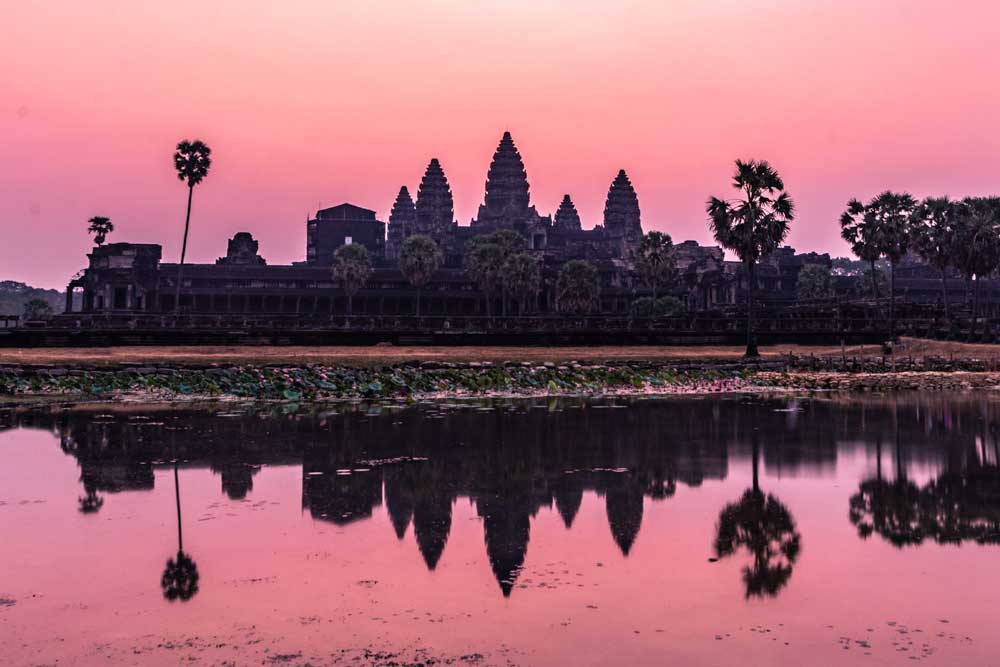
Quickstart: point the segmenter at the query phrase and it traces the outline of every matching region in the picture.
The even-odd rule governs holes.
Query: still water
[[[331,408],[226,406],[91,406],[0,410],[0,655],[4,664],[553,665],[811,665],[1000,665],[1000,467],[1000,397],[982,394],[854,398],[728,397],[343,405]]]

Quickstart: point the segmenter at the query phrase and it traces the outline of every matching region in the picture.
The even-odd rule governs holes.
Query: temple
[[[560,267],[570,260],[586,260],[599,272],[600,285],[594,312],[605,314],[626,314],[633,300],[648,293],[635,270],[634,255],[644,234],[638,194],[624,168],[616,172],[608,187],[602,219],[586,227],[569,194],[564,195],[553,215],[542,215],[533,203],[525,163],[509,131],[503,133],[486,174],[483,199],[470,225],[459,225],[455,218],[453,194],[444,167],[436,157],[429,161],[413,197],[405,184],[398,189],[387,223],[378,220],[376,211],[349,203],[318,210],[305,224],[305,259],[286,266],[267,263],[250,231],[239,232],[229,240],[226,254],[213,264],[189,264],[184,267],[179,306],[174,303],[179,265],[163,261],[160,245],[115,243],[95,247],[89,256],[89,265],[70,282],[66,310],[87,313],[152,313],[271,314],[330,317],[347,313],[347,298],[332,275],[333,254],[343,245],[357,243],[367,247],[373,268],[368,284],[353,297],[353,315],[405,316],[415,314],[417,294],[398,268],[399,253],[407,238],[418,233],[432,238],[442,251],[443,263],[423,291],[421,315],[477,316],[485,313],[482,293],[462,268],[466,245],[473,237],[509,229],[523,235],[528,252],[536,257],[542,270],[542,287],[531,313],[555,312],[555,283]],[[668,292],[692,310],[710,310],[738,303],[746,288],[741,264],[726,260],[721,249],[688,241],[675,245],[676,277]],[[798,270],[806,263],[831,264],[827,255],[801,256],[784,247],[763,261],[758,273],[763,295],[792,299]],[[526,313],[514,306],[511,314]]]

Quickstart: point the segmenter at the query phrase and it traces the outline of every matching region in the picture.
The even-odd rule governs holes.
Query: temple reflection
[[[153,489],[157,471],[201,467],[217,473],[221,493],[234,502],[252,497],[262,467],[289,464],[301,466],[301,507],[313,520],[348,527],[384,511],[394,536],[403,541],[409,531],[428,571],[446,560],[455,502],[467,498],[481,522],[485,554],[502,596],[511,596],[528,556],[533,517],[541,510],[554,511],[570,531],[587,496],[602,500],[610,539],[624,558],[641,546],[646,502],[669,502],[679,491],[726,479],[734,461],[748,464],[753,476],[749,488],[719,511],[713,548],[717,559],[744,556],[743,593],[748,597],[776,596],[790,581],[804,543],[792,511],[760,481],[764,478],[829,475],[841,457],[860,455],[873,466],[851,498],[849,517],[863,539],[875,534],[897,546],[940,543],[1000,544],[1000,477],[997,430],[1000,403],[986,399],[930,396],[908,398],[854,397],[835,401],[720,397],[662,401],[624,400],[588,401],[570,399],[397,405],[348,403],[305,411],[244,406],[197,410],[144,406],[136,409],[78,408],[27,408],[0,412],[0,428],[39,427],[54,432],[63,451],[78,462],[81,487],[75,510],[91,515],[114,503],[114,494]],[[163,586],[179,599],[197,590],[197,567],[181,547]]]

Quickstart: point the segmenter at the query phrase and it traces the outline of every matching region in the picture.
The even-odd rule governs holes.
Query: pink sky
[[[171,151],[181,138],[201,138],[214,148],[212,172],[195,193],[189,260],[215,261],[235,231],[251,230],[270,264],[303,259],[306,215],[344,200],[374,209],[384,221],[400,184],[415,189],[430,157],[439,157],[454,190],[458,222],[468,224],[482,198],[487,166],[502,132],[509,128],[526,162],[533,202],[542,213],[553,213],[564,193],[571,193],[587,228],[599,223],[608,187],[618,168],[626,168],[639,194],[644,229],[666,230],[676,240],[710,241],[703,208],[709,194],[726,194],[734,158],[767,158],[780,170],[799,209],[789,241],[799,249],[846,253],[835,222],[846,201],[888,188],[955,196],[1000,192],[1000,89],[997,79],[1000,4],[976,0],[948,3],[913,0],[664,0],[644,2],[512,0],[503,3],[445,0],[421,2],[7,3],[1,25],[0,116],[4,159],[0,161],[0,219],[3,223],[0,278],[59,288],[82,266],[91,243],[84,222],[93,215],[109,215],[117,227],[110,240],[163,243],[165,260],[177,260],[186,193],[172,171]]]

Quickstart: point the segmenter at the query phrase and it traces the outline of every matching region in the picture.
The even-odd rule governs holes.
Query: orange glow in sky
[[[639,194],[643,227],[709,243],[703,203],[710,194],[726,194],[735,157],[768,159],[779,169],[799,209],[789,240],[796,248],[846,254],[836,221],[846,201],[891,187],[922,195],[1000,194],[1000,86],[996,85],[1000,37],[1000,3],[976,0],[948,3],[914,0],[662,0],[643,2],[512,0],[500,3],[459,0],[277,3],[245,0],[238,2],[168,2],[6,3],[0,25],[0,126],[4,140],[0,168],[0,277],[60,289],[87,260],[86,219],[105,214],[117,225],[109,240],[163,243],[165,260],[178,258],[186,200],[169,158],[178,139],[199,138],[213,146],[213,170],[195,193],[189,261],[209,262],[225,253],[226,239],[239,230],[253,232],[270,264],[303,259],[306,217],[322,206],[348,201],[373,209],[385,220],[400,185],[414,192],[429,158],[439,158],[452,185],[459,224],[468,224],[482,198],[487,166],[503,130],[510,129],[526,163],[533,202],[542,214],[554,213],[564,192],[573,196],[586,228],[599,224],[608,187],[619,167],[627,170]]]

